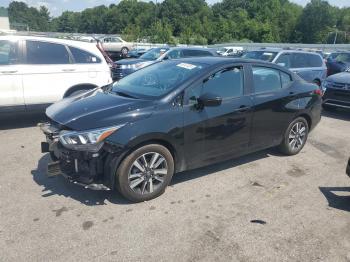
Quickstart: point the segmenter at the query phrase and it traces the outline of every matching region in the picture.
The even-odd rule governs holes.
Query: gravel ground
[[[306,146],[298,156],[285,157],[272,150],[267,150],[216,165],[176,175],[166,193],[153,201],[135,204],[126,201],[115,192],[96,192],[83,189],[67,182],[61,177],[50,179],[44,175],[49,157],[40,153],[40,143],[45,138],[34,124],[43,116],[30,116],[0,120],[0,261],[195,261],[350,261],[350,180],[345,174],[346,161],[350,155],[350,112],[326,113],[320,124],[312,133]]]

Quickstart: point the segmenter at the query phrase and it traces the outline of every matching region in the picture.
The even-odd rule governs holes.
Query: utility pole
[[[334,45],[336,44],[338,32],[336,25],[335,27],[335,32]]]

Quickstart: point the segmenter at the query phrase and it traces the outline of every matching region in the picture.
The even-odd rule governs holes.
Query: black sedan
[[[350,109],[350,71],[339,73],[328,77],[322,84],[324,92],[323,101],[323,106],[325,110],[330,109],[339,108]]]
[[[166,60],[173,59],[185,58],[194,57],[202,57],[217,56],[216,51],[212,49],[207,48],[189,47],[178,47],[169,49],[167,48],[154,48],[144,54],[137,59],[124,59],[116,62],[112,71],[113,73],[113,80],[117,81],[126,76],[136,71],[152,64]]]
[[[320,122],[321,112],[321,92],[318,86],[303,81],[298,76],[284,68],[274,64],[248,60],[212,57],[172,60],[157,63],[134,73],[107,88],[99,89],[80,95],[65,99],[49,107],[46,112],[50,122],[40,125],[48,140],[42,144],[42,152],[50,152],[55,161],[49,165],[49,175],[62,174],[70,180],[85,187],[95,189],[118,189],[122,195],[133,201],[146,201],[161,195],[169,184],[174,173],[208,165],[267,148],[278,146],[283,153],[290,155],[298,154],[305,145],[309,132]]]

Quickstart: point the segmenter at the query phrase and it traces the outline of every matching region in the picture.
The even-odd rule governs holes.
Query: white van
[[[43,110],[49,105],[65,97],[74,95],[102,86],[112,83],[110,68],[99,48],[95,44],[78,41],[39,37],[27,36],[0,36],[0,113],[24,111]]]

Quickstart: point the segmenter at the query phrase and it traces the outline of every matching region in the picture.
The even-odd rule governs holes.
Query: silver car
[[[315,52],[311,52],[295,50],[287,50],[275,48],[265,49],[254,50],[256,51],[250,51],[243,55],[243,58],[255,59],[267,61],[278,64],[285,67],[298,74],[302,78],[306,81],[315,83],[320,86],[327,76],[327,67],[324,60],[321,55]]]

